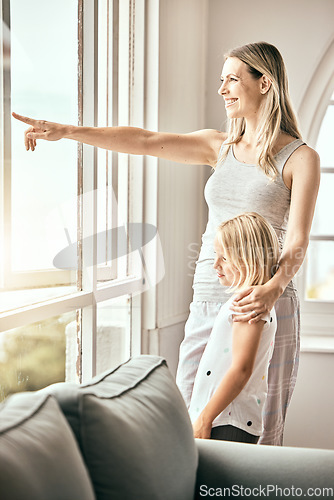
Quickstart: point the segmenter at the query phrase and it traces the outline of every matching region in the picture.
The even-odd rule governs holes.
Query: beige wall
[[[290,92],[295,109],[298,110],[307,87],[314,76],[314,72],[322,56],[334,38],[334,2],[330,0],[282,0],[278,2],[266,2],[255,0],[251,2],[243,1],[235,2],[232,9],[225,0],[209,0],[208,20],[207,83],[206,118],[206,126],[220,128],[224,114],[223,105],[217,93],[219,78],[225,52],[233,47],[256,41],[266,41],[277,46],[282,54],[288,71]]]
[[[177,357],[177,349],[183,335],[184,324],[192,296],[192,272],[191,267],[194,256],[193,248],[198,248],[206,219],[206,208],[203,202],[204,175],[211,168],[200,166],[192,166],[159,160],[158,165],[158,227],[164,255],[165,277],[158,286],[156,299],[159,352],[167,358],[172,369],[176,369]],[[160,2],[159,95],[159,131],[186,133],[204,127],[205,99],[205,82],[206,34],[206,2],[202,0],[165,0]]]

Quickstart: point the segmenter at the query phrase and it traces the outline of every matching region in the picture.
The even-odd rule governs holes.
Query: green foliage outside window
[[[65,357],[66,345],[65,330],[68,323],[74,319],[72,312],[57,318],[51,318],[42,322],[0,333],[0,401],[4,400],[10,394],[23,391],[35,391],[56,382],[61,382],[65,380]]]

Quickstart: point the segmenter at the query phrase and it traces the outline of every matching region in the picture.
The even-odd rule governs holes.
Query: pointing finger
[[[37,120],[35,120],[31,118],[20,115],[14,112],[12,112],[12,116],[18,120],[23,122],[32,126],[36,126]]]

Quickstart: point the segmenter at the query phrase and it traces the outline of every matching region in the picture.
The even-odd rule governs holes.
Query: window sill
[[[0,311],[0,331],[8,330],[28,324],[43,320],[49,317],[60,315],[71,310],[80,309],[90,306],[94,306],[94,304],[125,295],[136,294],[140,294],[145,290],[143,287],[143,279],[140,277],[129,276],[126,278],[113,281],[101,287],[94,291],[90,289],[85,291],[70,291],[70,287],[57,287],[53,290],[58,294],[54,297],[46,298],[45,292],[53,289],[42,289],[43,295],[39,301],[35,294],[32,301],[32,294],[39,290],[13,291],[12,299],[12,309],[7,309],[9,301],[8,296],[7,301],[6,311]],[[28,305],[19,304],[17,299],[15,305],[13,303],[14,294],[27,292],[25,296]],[[1,309],[5,309],[3,303]],[[3,295],[0,294],[0,301]],[[2,292],[4,294],[10,292]]]
[[[334,337],[330,336],[305,335],[301,337],[301,349],[300,347],[301,352],[324,353],[334,353]]]
[[[77,292],[77,286],[58,286],[56,287],[48,287],[31,289],[6,291],[0,292],[0,313],[2,313],[42,302],[59,297],[61,297]]]

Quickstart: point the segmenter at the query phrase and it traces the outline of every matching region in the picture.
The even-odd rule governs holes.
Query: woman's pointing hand
[[[17,114],[13,111],[12,116],[16,119],[31,126],[25,131],[24,135],[24,139],[26,150],[30,150],[34,151],[36,146],[36,139],[42,139],[50,141],[56,141],[64,137],[65,135],[66,126],[58,123],[55,123],[42,120],[37,120]]]

